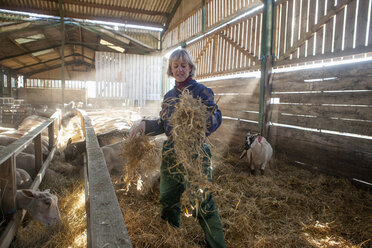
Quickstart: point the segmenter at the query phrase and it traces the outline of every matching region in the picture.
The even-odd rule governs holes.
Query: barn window
[[[19,44],[22,44],[31,42],[36,41],[43,39],[45,39],[45,38],[44,34],[36,34],[38,35],[33,35],[23,38],[18,38],[14,40]]]

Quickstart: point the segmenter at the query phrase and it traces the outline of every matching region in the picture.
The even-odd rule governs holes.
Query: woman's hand
[[[140,134],[143,134],[145,131],[145,126],[146,126],[144,121],[141,121],[138,125],[133,127],[129,132],[129,138],[131,139],[137,136],[138,132]]]

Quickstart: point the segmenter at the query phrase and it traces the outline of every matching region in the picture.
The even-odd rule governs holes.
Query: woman
[[[169,122],[170,117],[174,111],[176,101],[170,100],[179,98],[183,89],[187,88],[192,94],[194,98],[201,98],[203,102],[211,112],[211,114],[207,121],[207,128],[206,137],[213,132],[221,125],[221,113],[214,101],[214,94],[212,90],[203,85],[198,83],[192,78],[195,74],[196,67],[191,58],[190,54],[185,49],[180,49],[173,52],[169,58],[168,75],[175,78],[175,87],[166,93],[163,100],[162,109],[158,120],[142,120],[141,123],[130,132],[130,138],[135,137],[139,133],[143,133],[151,135],[157,135],[165,132],[168,138],[163,144],[162,155],[162,160],[160,180],[160,201],[162,209],[161,217],[175,227],[179,227],[180,223],[180,214],[181,206],[180,201],[182,194],[185,190],[185,183],[181,180],[177,179],[170,172],[169,168],[176,164],[175,153],[173,149],[173,141],[171,135],[172,127]],[[200,225],[204,231],[208,247],[226,247],[224,237],[221,221],[211,194],[209,192],[200,204],[198,212],[194,211],[193,215],[197,217]],[[205,171],[211,179],[212,173],[210,160],[211,156],[210,149],[207,144],[202,144],[203,153],[210,157],[204,160],[209,169]]]

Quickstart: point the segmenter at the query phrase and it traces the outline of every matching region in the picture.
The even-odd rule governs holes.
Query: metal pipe
[[[263,119],[264,115],[265,107],[265,90],[267,90],[265,86],[267,85],[269,78],[268,71],[271,70],[272,64],[272,46],[273,38],[272,40],[273,32],[273,7],[274,3],[273,0],[264,0],[263,18],[262,35],[262,46],[261,69],[260,89],[259,108],[259,119],[258,126],[259,134],[263,136],[263,129],[265,124]]]

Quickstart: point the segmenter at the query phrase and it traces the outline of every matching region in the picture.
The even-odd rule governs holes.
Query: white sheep
[[[246,154],[249,160],[251,173],[253,176],[255,173],[255,166],[261,166],[260,169],[262,176],[264,173],[265,168],[268,163],[269,163],[273,153],[273,150],[271,146],[265,138],[256,134],[252,134],[248,132],[246,137],[246,141],[244,150],[241,155],[240,158],[241,160]]]
[[[58,207],[58,198],[47,190],[42,192],[28,189],[16,190],[16,207],[19,209],[24,209],[29,212],[32,217],[44,225],[49,226],[57,224],[60,220],[60,213]]]

